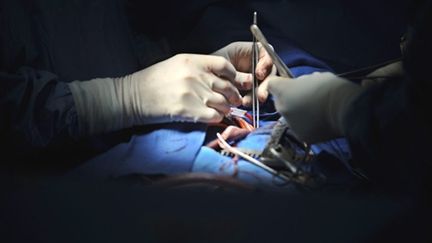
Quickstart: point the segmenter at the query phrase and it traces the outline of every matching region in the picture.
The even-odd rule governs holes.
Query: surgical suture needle
[[[259,128],[259,117],[260,113],[259,104],[259,100],[257,94],[258,81],[256,75],[256,67],[258,62],[259,52],[258,46],[257,44],[257,40],[253,34],[252,55],[252,73],[253,77],[252,92],[252,107],[253,127],[255,128]],[[253,25],[257,26],[257,13],[256,10],[253,14]]]

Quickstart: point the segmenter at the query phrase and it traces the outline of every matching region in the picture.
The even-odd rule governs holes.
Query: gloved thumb
[[[286,82],[289,82],[288,78],[277,76],[270,76],[263,82],[267,83],[266,88],[265,90],[276,96],[279,96],[282,92],[283,94],[284,89],[286,89]]]
[[[234,81],[234,84],[238,89],[243,90],[250,90],[252,87],[252,83],[253,81],[252,74],[248,73],[241,72],[237,71],[236,74]]]

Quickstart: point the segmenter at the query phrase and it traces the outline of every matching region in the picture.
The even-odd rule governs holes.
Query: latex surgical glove
[[[300,140],[310,143],[320,142],[338,137],[343,136],[343,122],[344,116],[352,101],[362,91],[362,87],[342,78],[340,78],[331,73],[314,73],[310,75],[305,75],[298,78],[292,79],[277,77],[269,77],[268,83],[269,92],[275,97],[275,105],[277,110],[281,113]]]
[[[251,72],[252,68],[252,42],[234,42],[230,44],[213,53],[213,55],[216,55],[224,57],[232,63],[236,70],[240,72],[239,79],[236,83],[237,83],[237,88],[241,90],[250,90],[252,87],[252,76]],[[259,53],[258,62],[256,68],[256,76],[259,81],[265,80],[268,76],[272,74],[276,74],[276,69],[269,54],[265,50],[260,43],[258,43]],[[257,88],[257,94],[260,101],[263,102],[267,99],[268,94],[266,85],[264,83]],[[251,102],[250,94],[243,97],[243,105],[250,106]]]
[[[109,132],[138,125],[161,123],[177,121],[210,123],[219,122],[223,119],[224,115],[229,113],[231,106],[241,106],[241,96],[233,84],[238,74],[232,64],[223,58],[209,55],[180,54],[125,77],[97,79],[83,82],[75,81],[69,85],[71,89],[77,110],[80,130],[82,135],[95,134]]]
[[[381,83],[386,80],[395,80],[395,78],[402,77],[405,73],[403,67],[402,61],[398,61],[387,65],[378,69],[375,70],[366,76],[366,78],[362,80],[361,85],[367,87],[377,84]]]

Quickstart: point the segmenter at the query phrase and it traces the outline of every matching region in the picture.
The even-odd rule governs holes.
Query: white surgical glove
[[[362,87],[342,78],[340,78],[331,73],[314,73],[310,75],[305,75],[295,79],[291,79],[278,77],[269,77],[268,84],[269,91],[275,98],[276,109],[282,114],[298,137],[303,141],[310,143],[320,142],[338,137],[343,136],[343,118],[352,100],[362,91]]]
[[[229,113],[231,106],[237,106],[241,104],[241,96],[233,84],[235,82],[237,73],[232,65],[224,58],[206,55],[180,54],[171,58],[125,77],[96,79],[83,82],[76,81],[69,84],[76,105],[81,136],[114,131],[139,125],[170,122],[172,121],[203,122],[207,123],[220,122],[225,114]]]
[[[361,85],[367,87],[377,84],[378,84],[386,80],[393,80],[398,77],[402,77],[405,73],[403,66],[402,61],[398,61],[387,65],[378,69],[375,70],[369,74],[362,80]]]
[[[241,90],[250,90],[252,87],[252,42],[234,42],[213,53],[213,55],[216,55],[224,57],[231,62],[236,69],[240,73],[237,88]],[[276,69],[271,58],[262,45],[258,43],[259,52],[258,61],[256,68],[256,76],[259,81],[262,81],[257,90],[257,95],[260,101],[263,102],[268,98],[267,83],[263,81],[270,75],[276,73]],[[250,93],[243,98],[243,105],[248,106],[252,103]]]

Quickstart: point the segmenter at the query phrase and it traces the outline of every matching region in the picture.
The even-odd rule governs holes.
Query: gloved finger
[[[209,123],[218,123],[222,121],[224,117],[224,114],[212,108],[208,107],[207,107],[203,110],[202,110],[200,115],[197,120],[198,122]]]
[[[269,75],[270,76],[276,75],[277,74],[277,70],[276,65],[273,64],[271,71]]]
[[[265,102],[267,99],[269,94],[268,87],[269,80],[271,80],[273,76],[274,77],[278,77],[274,75],[270,75],[270,76],[266,78],[266,79],[262,81],[257,90],[257,95],[260,102]],[[276,67],[274,67],[272,73],[274,72],[275,74],[276,70]],[[290,78],[282,78],[285,79],[285,80]]]
[[[216,80],[212,82],[212,90],[221,94],[227,99],[229,103],[235,106],[238,106],[242,104],[242,98],[239,93],[239,91],[235,88],[233,84],[228,81],[221,79],[216,79]]]
[[[204,102],[207,107],[213,108],[218,111],[218,112],[227,115],[225,114],[229,114],[231,106],[230,105],[226,98],[222,95],[218,93],[213,93],[211,96],[207,97],[207,98]]]
[[[257,64],[256,71],[256,75],[259,80],[263,80],[271,73],[273,66],[273,62],[270,56],[265,49],[261,44],[262,43],[258,43],[259,45],[259,60]]]
[[[361,85],[365,87],[371,86],[372,85],[377,84],[389,79],[391,77],[401,77],[405,74],[404,73],[403,65],[401,61],[397,61],[399,62],[392,63],[390,64],[375,70],[367,75],[366,78],[361,81]]]
[[[268,90],[268,80],[266,79],[261,83],[257,89],[257,94],[258,98],[261,103],[265,102],[267,99],[269,94],[267,88]]]
[[[235,80],[235,84],[238,89],[243,90],[250,90],[252,87],[252,81],[253,83],[252,75],[251,73],[237,72],[237,74]]]
[[[235,82],[235,78],[237,74],[236,70],[232,64],[229,61],[222,57],[216,56],[205,56],[207,59],[206,67],[207,67],[209,71],[210,71],[217,76],[228,80],[232,82]]]
[[[251,93],[249,93],[245,95],[242,99],[242,105],[246,107],[251,107],[252,103],[252,98]]]
[[[251,68],[251,60],[252,46],[252,42],[233,42],[221,49],[213,53],[213,55],[221,56],[226,58],[226,59],[232,63],[236,70],[243,72],[250,72]]]
[[[285,89],[284,84],[285,86],[287,81],[288,82],[291,80],[288,78],[276,76],[269,76],[265,81],[265,82],[267,86],[267,91],[276,96],[276,97],[280,95],[284,90]]]

